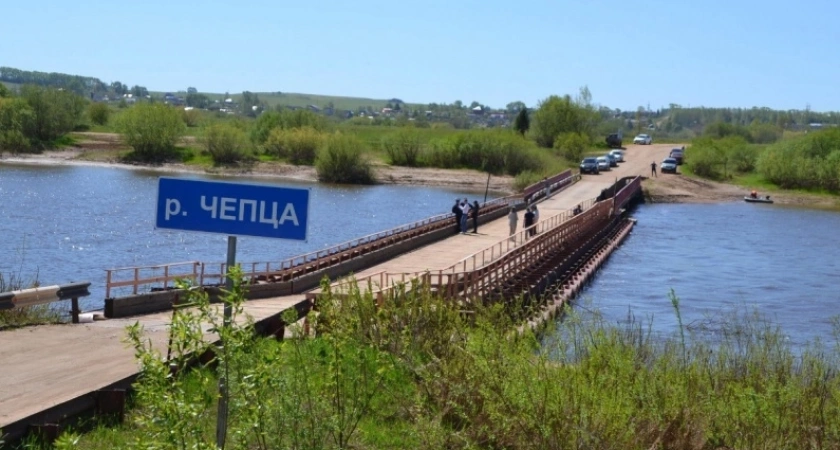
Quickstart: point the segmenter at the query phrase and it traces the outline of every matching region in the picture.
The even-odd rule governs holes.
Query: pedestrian
[[[654,160],[651,164],[651,176],[653,177],[657,177],[656,170],[657,165],[655,161]]]
[[[455,215],[455,224],[456,234],[460,233],[461,227],[461,218],[463,214],[463,210],[462,210],[458,199],[456,199],[454,205],[450,211]]]
[[[474,223],[474,233],[476,234],[479,232],[477,231],[478,225],[478,219],[480,207],[478,201],[476,200],[473,204],[472,209],[471,211]]]
[[[512,240],[514,234],[515,234],[518,222],[518,216],[516,210],[514,206],[510,206],[508,215],[510,230],[510,235]]]
[[[461,203],[460,206],[462,213],[460,217],[460,230],[462,234],[466,234],[467,230],[467,221],[469,216],[469,212],[470,206],[467,198],[464,198]]]
[[[539,212],[536,204],[532,206],[532,208],[534,215],[534,224],[537,224],[539,221]]]
[[[544,198],[548,198],[550,194],[550,186],[546,177],[545,176],[542,182],[542,186],[544,191]]]
[[[531,206],[528,206],[524,215],[524,224],[523,226],[526,231],[526,236],[533,236],[534,215],[533,211]]]

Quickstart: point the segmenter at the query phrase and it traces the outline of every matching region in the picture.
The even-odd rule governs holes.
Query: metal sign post
[[[296,189],[262,185],[219,182],[160,177],[158,187],[156,228],[228,234],[226,291],[233,292],[231,269],[236,265],[236,253],[237,235],[242,235],[307,241],[310,189]],[[219,375],[219,398],[216,435],[217,449],[225,449],[229,398],[227,362]],[[227,329],[231,324],[232,309],[230,303],[225,303],[223,325]]]

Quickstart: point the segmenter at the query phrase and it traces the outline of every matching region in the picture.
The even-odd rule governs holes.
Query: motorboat
[[[760,197],[745,196],[744,201],[752,203],[767,203],[771,204],[774,203],[770,196]]]

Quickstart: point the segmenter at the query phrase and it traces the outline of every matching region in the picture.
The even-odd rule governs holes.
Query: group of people
[[[528,205],[525,210],[523,227],[527,232],[526,236],[529,237],[536,235],[536,225],[539,220],[539,211],[535,205]],[[509,209],[508,220],[509,218],[510,234],[511,238],[515,234],[518,224],[518,215],[515,207],[511,206]]]
[[[474,227],[473,232],[477,234],[478,224],[478,218],[480,207],[477,200],[470,204],[467,198],[456,199],[455,203],[451,210],[452,213],[455,214],[456,222],[456,234],[467,234],[467,225],[469,217],[473,218]]]

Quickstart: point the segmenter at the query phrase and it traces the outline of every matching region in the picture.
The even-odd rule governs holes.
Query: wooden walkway
[[[0,332],[0,429],[46,409],[108,386],[137,373],[137,366],[132,349],[123,342],[126,326],[138,321],[145,327],[147,335],[159,349],[166,350],[167,327],[171,311],[125,319],[111,319],[84,324],[40,326]],[[454,229],[451,237],[402,255],[355,274],[358,278],[379,272],[419,272],[447,267],[508,238],[509,228],[507,216],[479,226],[478,234],[456,234]],[[571,209],[578,204],[596,197],[619,177],[649,174],[651,161],[662,161],[672,146],[663,144],[650,146],[630,146],[626,153],[627,161],[615,170],[596,176],[584,176],[582,180],[538,203],[541,221]],[[305,294],[247,301],[245,312],[257,320],[267,318],[296,304],[305,298]],[[524,221],[520,211],[519,230]]]

